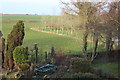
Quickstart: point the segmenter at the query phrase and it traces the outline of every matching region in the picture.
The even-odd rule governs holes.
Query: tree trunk
[[[110,32],[109,30],[107,35],[106,33],[106,51],[109,52],[110,50],[111,43],[112,39],[111,35],[112,36],[111,30]]]
[[[85,56],[87,52],[87,42],[88,34],[88,30],[85,30],[83,36],[83,52]]]
[[[2,52],[2,68],[4,68],[4,52]]]
[[[120,1],[118,2],[118,14],[119,16],[118,16],[118,21],[120,23],[120,15],[119,14],[120,14]],[[120,39],[120,24],[119,24],[119,26],[118,26],[118,39]],[[120,49],[120,43],[118,43],[118,49]],[[118,41],[120,41],[118,40]]]
[[[4,67],[7,71],[9,67],[9,61],[8,63],[9,58],[8,60],[8,54],[6,52],[4,55]]]
[[[58,29],[56,29],[56,30],[58,34]]]
[[[72,28],[71,30],[71,36],[73,33]]]
[[[98,55],[96,54],[98,46],[98,39],[96,39],[94,45],[95,45],[94,48],[94,56]]]
[[[93,61],[97,54],[96,53],[98,45],[98,37],[97,33],[94,33],[94,47],[92,56],[91,61]]]
[[[10,57],[9,60],[9,66],[10,72],[13,70],[14,66],[14,62],[13,57]]]

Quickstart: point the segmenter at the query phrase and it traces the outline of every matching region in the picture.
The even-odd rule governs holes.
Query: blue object
[[[57,68],[57,67],[51,64],[46,64],[46,65],[35,69],[35,71],[42,72],[46,72]]]

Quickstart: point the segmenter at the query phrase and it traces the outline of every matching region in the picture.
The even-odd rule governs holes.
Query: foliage
[[[23,21],[18,21],[16,25],[13,26],[13,30],[11,32],[8,36],[7,41],[8,47],[8,51],[11,50],[11,54],[12,52],[16,46],[21,45],[22,45],[23,40],[24,36],[24,25]]]
[[[23,71],[25,71],[29,69],[30,65],[26,63],[21,63],[23,64],[19,64],[19,68]]]
[[[23,46],[18,46],[18,48],[17,46],[13,52],[13,57],[16,63],[22,63],[26,62],[28,58],[28,54],[26,48],[22,47]]]
[[[89,60],[80,58],[75,58],[77,59],[72,59],[71,64],[71,68],[73,72],[80,72],[85,73],[86,72],[90,72],[91,67],[90,62]]]
[[[4,57],[5,53],[4,55],[5,47],[5,39],[6,38],[2,37],[2,51],[1,49],[2,53],[2,68],[4,65]]]
[[[13,29],[9,35],[8,33],[7,44],[7,48],[6,53],[10,54],[9,55],[9,57],[12,57],[12,53],[16,46],[22,45],[23,40],[24,36],[24,25],[23,21],[18,21],[16,25],[13,26]]]
[[[4,52],[5,48],[5,39],[6,38],[2,37],[2,52]]]
[[[15,48],[16,47],[22,45],[23,39],[25,34],[24,33],[24,25],[23,21],[19,20],[16,24],[15,26],[14,24],[12,31],[11,31],[9,35],[8,33],[7,41],[7,45],[6,54],[8,54],[8,56],[9,60],[8,58],[9,62],[8,60],[9,63],[9,69],[10,68],[12,71],[13,67],[10,67],[11,66],[13,66],[13,51]],[[6,60],[8,59],[5,59],[5,61]],[[7,61],[6,61],[6,62],[7,62]]]

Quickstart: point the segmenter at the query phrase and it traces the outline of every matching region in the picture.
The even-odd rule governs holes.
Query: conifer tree
[[[5,53],[4,55],[5,47],[5,38],[4,37],[0,38],[2,39],[2,68],[4,65],[4,57]]]
[[[9,65],[8,66],[10,70],[12,70],[14,66],[13,60],[14,62],[13,57],[13,51],[17,46],[21,46],[22,45],[25,33],[24,32],[24,24],[22,20],[20,20],[15,24],[17,25],[14,25],[12,30],[10,34],[8,34],[7,41],[7,45],[6,54],[9,55],[5,57],[8,57],[8,61]],[[6,60],[7,60],[7,59],[6,58]]]

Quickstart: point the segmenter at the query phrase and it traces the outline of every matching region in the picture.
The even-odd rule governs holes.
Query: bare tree
[[[83,52],[85,56],[87,52],[87,40],[90,28],[89,29],[89,24],[93,21],[91,20],[95,20],[92,18],[96,18],[92,16],[94,16],[94,13],[95,15],[97,11],[96,6],[97,5],[90,2],[82,2],[75,0],[76,1],[70,0],[72,1],[67,3],[62,1],[61,1],[64,6],[62,9],[64,10],[64,13],[70,15],[70,16],[79,17],[79,22],[82,23],[78,25],[82,25],[81,24],[83,25],[79,27],[82,27],[84,31],[83,36]]]
[[[90,32],[92,32],[93,36],[93,40],[94,46],[93,52],[91,58],[91,62],[94,59],[97,54],[96,53],[98,45],[99,39],[100,36],[101,38],[101,35],[104,35],[106,40],[106,48],[108,52],[111,48],[112,42],[112,38],[114,34],[118,31],[117,28],[119,27],[116,27],[120,24],[118,20],[118,11],[120,11],[118,7],[118,2],[110,2],[108,1],[95,3],[89,2],[81,2],[77,0],[72,0],[69,2],[67,2],[61,1],[62,5],[63,3],[63,8],[62,8],[64,12],[64,14],[66,14],[73,17],[74,18],[78,17],[80,19],[78,19],[80,24],[79,25],[83,30],[84,31],[83,36],[83,51],[84,55],[88,55],[86,54],[87,52],[87,43],[88,45],[87,39]]]
[[[112,38],[118,33],[115,33],[119,31],[117,30],[119,25],[120,25],[120,23],[118,21],[118,2],[112,2],[110,3],[106,3],[109,5],[107,7],[108,11],[103,11],[102,17],[104,20],[103,19],[104,23],[104,29],[103,27],[104,31],[104,32],[106,36],[106,50],[107,52],[111,50],[112,40]]]

